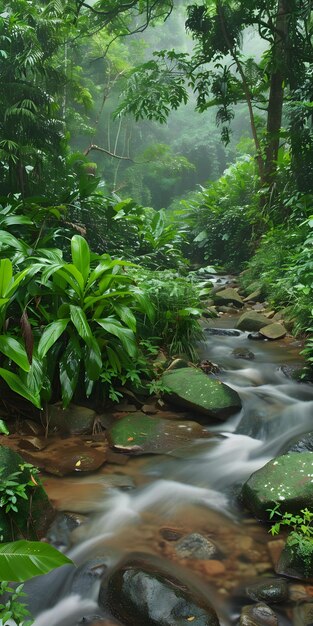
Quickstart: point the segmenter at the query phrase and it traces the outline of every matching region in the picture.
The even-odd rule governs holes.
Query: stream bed
[[[97,602],[101,576],[116,566],[126,555],[136,553],[159,564],[165,563],[174,576],[183,570],[192,583],[204,589],[216,611],[221,625],[237,623],[243,606],[249,602],[245,594],[246,585],[275,575],[273,565],[275,546],[266,526],[251,517],[239,500],[240,486],[254,472],[275,456],[284,453],[294,438],[312,429],[313,405],[313,385],[293,381],[289,374],[293,368],[302,364],[298,341],[290,337],[280,341],[251,341],[246,333],[219,334],[211,328],[206,333],[207,339],[199,346],[200,356],[220,365],[221,371],[218,377],[238,392],[242,400],[243,409],[225,422],[207,426],[212,436],[188,444],[172,453],[131,457],[125,462],[105,464],[98,472],[86,476],[78,475],[61,478],[45,475],[44,484],[49,496],[61,512],[70,512],[75,522],[73,529],[62,523],[62,513],[48,538],[69,555],[78,567],[67,566],[26,583],[25,589],[29,595],[29,607],[35,618],[34,626],[76,626],[80,624],[106,625],[119,624]],[[219,553],[211,559],[193,558],[178,549],[182,539],[194,534],[215,542]],[[294,603],[277,606],[276,614],[280,624],[301,623],[295,616]],[[233,328],[236,316],[209,321],[208,327]],[[294,596],[299,592],[299,582],[289,580]],[[163,624],[161,607],[159,625]],[[197,415],[189,417],[197,422]]]

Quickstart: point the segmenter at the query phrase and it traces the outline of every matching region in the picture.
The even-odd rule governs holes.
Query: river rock
[[[260,298],[261,294],[261,290],[262,289],[258,288],[256,289],[246,297],[244,298],[244,302],[257,302]]]
[[[275,503],[280,502],[282,511],[298,513],[305,507],[312,508],[313,504],[313,452],[305,452],[301,454],[291,453],[277,457],[270,461],[265,466],[253,473],[243,486],[242,490],[242,494],[245,505],[252,511],[257,518],[269,521],[269,513],[268,509],[272,509]]]
[[[200,560],[214,559],[219,556],[219,551],[216,545],[210,540],[209,540],[198,533],[193,533],[182,538],[176,543],[175,547],[175,551],[178,557],[182,559],[202,559]]]
[[[255,601],[261,602],[265,602],[269,604],[281,603],[285,603],[288,599],[289,595],[288,590],[288,584],[285,579],[273,578],[268,578],[249,585],[246,588],[246,593],[248,597]]]
[[[209,588],[192,583],[185,573],[176,567],[173,574],[172,568],[159,559],[145,556],[134,558],[130,556],[123,564],[119,565],[109,577],[108,582],[104,582],[100,589],[99,598],[100,606],[108,607],[113,615],[127,626],[184,626],[190,622],[198,626],[219,626],[219,622],[216,612],[208,598]]]
[[[238,308],[242,308],[244,304],[241,297],[235,289],[231,288],[227,288],[214,294],[214,300],[217,305],[227,305],[231,303],[235,305]]]
[[[280,323],[276,322],[275,322],[261,328],[259,332],[262,335],[266,338],[271,340],[275,340],[280,339],[286,336],[287,331],[286,330]]]
[[[233,356],[237,359],[254,360],[255,356],[253,352],[252,352],[246,348],[242,348],[238,347],[232,351],[232,356]]]
[[[311,431],[301,436],[303,437],[299,438],[293,440],[289,445],[287,449],[283,452],[289,453],[290,452],[296,452],[300,453],[307,452],[313,452],[313,431]]]
[[[25,468],[21,470],[21,466],[25,465],[26,461],[16,452],[5,446],[0,446],[0,466],[2,470],[1,480],[5,480],[14,472],[22,472],[15,480],[20,484],[32,483],[24,489],[28,499],[18,498],[16,505],[18,509],[18,513],[10,512],[10,519],[4,511],[4,507],[0,509],[0,525],[3,541],[11,541],[15,537],[26,538],[34,540],[42,537],[48,525],[54,517],[55,512],[50,502],[44,489],[35,478],[32,481],[32,473],[30,468]],[[12,526],[14,529],[14,537],[12,535]]]
[[[47,440],[47,448],[43,451],[22,450],[26,459],[46,472],[59,476],[64,476],[76,472],[89,472],[97,470],[106,460],[106,453],[108,446],[107,441],[99,442],[99,449],[82,441],[81,438],[75,437],[62,438],[52,438]]]
[[[57,430],[60,432],[73,435],[78,434],[91,433],[92,431],[96,416],[96,412],[93,410],[87,407],[70,404],[65,410],[60,403],[48,406],[49,431]]]
[[[302,580],[313,580],[313,543],[307,538],[303,537],[300,543],[295,543],[288,537],[285,545],[281,553],[276,569],[277,573],[294,578],[298,578]]]
[[[130,414],[117,421],[109,430],[107,434],[110,445],[117,450],[135,454],[152,453],[162,453],[182,446],[189,441],[208,436],[208,434],[200,424],[192,421],[178,421],[162,419],[157,417],[151,417],[147,415],[134,415]]]
[[[251,311],[243,313],[239,319],[236,323],[236,328],[241,330],[248,331],[258,331],[262,328],[269,325],[268,318],[261,314],[257,312]]]
[[[46,538],[53,546],[62,551],[68,549],[71,545],[71,535],[73,531],[87,521],[87,517],[73,512],[59,512],[46,534]]]
[[[164,373],[162,377],[163,384],[169,389],[165,395],[165,399],[174,405],[185,408],[206,416],[222,420],[235,413],[241,409],[241,401],[237,392],[215,378],[210,378],[199,369],[195,368],[186,368]]]
[[[235,329],[224,328],[220,328],[208,327],[203,329],[205,330],[204,331],[209,334],[212,335],[224,336],[237,337],[241,335],[240,331]]]
[[[242,608],[239,624],[242,626],[277,626],[278,622],[277,616],[271,608],[264,603],[260,603],[253,605],[249,605]]]

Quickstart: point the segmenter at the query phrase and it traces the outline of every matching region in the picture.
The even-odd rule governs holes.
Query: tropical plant
[[[286,526],[291,529],[287,538],[286,545],[303,563],[303,567],[305,574],[309,575],[311,573],[313,553],[313,512],[307,508],[301,509],[300,513],[281,512],[279,502],[272,509],[268,509],[271,519],[279,516],[279,520],[272,525],[269,531],[274,537]]]
[[[154,272],[140,269],[136,274],[136,280],[141,287],[148,295],[153,305],[155,313],[153,320],[145,317],[138,321],[140,333],[160,346],[171,355],[185,355],[191,359],[196,359],[196,342],[202,339],[203,333],[198,321],[202,313],[201,290],[192,280],[170,271]]]

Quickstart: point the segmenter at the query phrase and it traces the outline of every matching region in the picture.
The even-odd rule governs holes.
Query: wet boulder
[[[168,390],[165,395],[166,400],[176,406],[191,410],[197,414],[203,415],[215,419],[224,420],[241,409],[241,401],[238,393],[217,379],[210,378],[199,369],[190,367],[163,373],[162,381]]]
[[[65,434],[71,434],[73,435],[78,434],[91,433],[95,422],[96,412],[88,407],[71,404],[65,409],[62,406],[60,402],[53,405],[49,405],[48,409],[49,419],[49,430],[51,431],[56,430]]]
[[[287,333],[286,329],[280,323],[276,322],[275,322],[261,328],[259,332],[262,335],[266,338],[270,340],[274,340],[281,339],[285,337]]]
[[[255,358],[255,354],[246,348],[242,347],[236,347],[232,352],[232,356],[237,359],[252,360],[256,359]]]
[[[281,505],[281,512],[285,511],[297,513],[306,507],[313,508],[313,452],[304,452],[301,454],[292,451],[291,453],[277,457],[270,461],[265,466],[253,473],[243,486],[242,491],[243,500],[248,509],[250,509],[257,518],[269,521],[269,509],[272,509],[278,501]]]
[[[240,626],[277,626],[278,622],[277,616],[271,608],[264,603],[259,603],[254,605],[249,605],[242,608],[241,614],[239,622]]]
[[[130,414],[118,420],[109,430],[107,434],[110,445],[116,450],[135,454],[152,453],[161,453],[178,448],[189,442],[202,437],[207,437],[208,434],[201,425],[195,422],[186,420],[182,421],[164,419],[156,417],[151,417],[147,415],[134,415]]]
[[[249,311],[244,313],[243,313],[239,319],[236,324],[236,329],[245,331],[258,332],[262,328],[269,325],[268,318],[261,314],[257,312],[253,311]]]
[[[141,556],[132,558],[131,555],[126,561],[117,567],[109,577],[108,581],[104,581],[100,589],[99,602],[104,609],[109,608],[113,616],[127,626],[182,626],[190,622],[197,626],[219,626],[219,622],[216,612],[209,599],[209,588],[201,584],[200,580],[195,583],[179,568],[167,565],[161,560],[154,557]]]
[[[55,512],[44,489],[33,474],[31,468],[25,466],[26,461],[16,452],[5,446],[0,446],[0,466],[2,470],[1,478],[3,481],[16,472],[19,472],[15,479],[19,485],[26,484],[25,493],[28,498],[17,497],[16,505],[18,512],[10,511],[10,519],[5,512],[3,506],[0,510],[0,525],[3,541],[11,541],[15,537],[26,538],[35,540],[42,537],[48,525],[53,519]],[[12,535],[12,526],[14,529],[14,537]]]
[[[288,446],[287,450],[285,451],[286,453],[293,452],[303,453],[304,452],[313,452],[313,431],[311,431],[301,436],[303,437],[299,438],[296,438],[291,441]]]
[[[242,308],[244,304],[242,298],[238,293],[236,289],[231,288],[227,288],[214,294],[214,300],[215,304],[220,305],[225,305],[234,304],[238,308]]]
[[[247,596],[253,600],[259,602],[265,602],[269,604],[284,604],[288,600],[289,594],[288,582],[282,578],[269,578],[247,585],[246,590]]]

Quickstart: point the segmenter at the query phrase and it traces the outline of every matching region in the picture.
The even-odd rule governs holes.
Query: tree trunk
[[[289,0],[278,0],[276,24],[275,26],[276,30],[272,54],[272,71],[270,79],[270,84],[267,123],[264,174],[264,183],[270,189],[266,196],[268,198],[274,184],[277,167],[277,163],[283,110],[284,94],[284,82],[286,78],[286,50],[288,34],[288,6]]]

